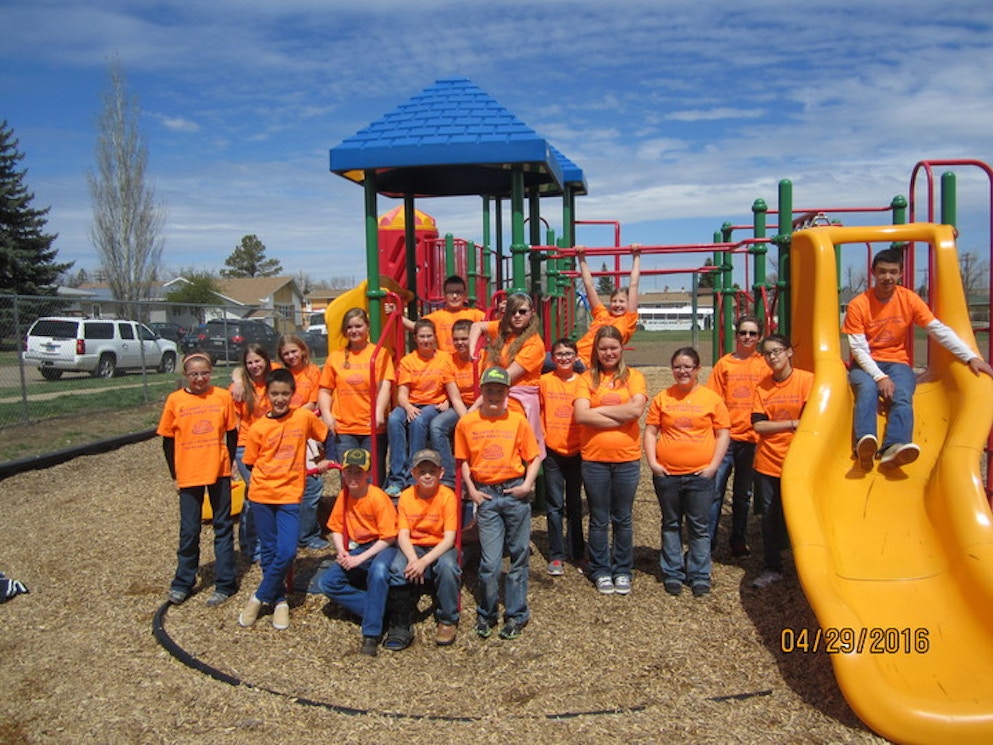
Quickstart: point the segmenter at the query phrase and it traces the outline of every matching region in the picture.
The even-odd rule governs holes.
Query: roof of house
[[[263,304],[280,290],[288,285],[292,285],[293,292],[302,299],[303,295],[300,291],[293,276],[282,276],[235,278],[221,278],[217,280],[218,288],[223,296],[241,305],[256,305]]]

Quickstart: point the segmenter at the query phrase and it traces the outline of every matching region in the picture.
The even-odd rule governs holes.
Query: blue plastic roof
[[[376,170],[378,192],[390,196],[438,196],[477,195],[505,197],[511,194],[511,165],[522,165],[527,189],[537,188],[542,194],[558,194],[567,183],[586,192],[581,170],[514,115],[469,80],[462,78],[440,80],[330,150],[330,171],[361,184],[366,170]]]

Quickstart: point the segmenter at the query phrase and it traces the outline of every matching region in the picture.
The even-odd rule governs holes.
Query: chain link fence
[[[280,309],[216,305],[189,306],[155,301],[130,303],[81,296],[77,297],[60,295],[49,297],[0,295],[0,430],[71,417],[105,418],[141,407],[160,406],[167,395],[179,385],[182,355],[198,348],[208,352],[219,366],[236,364],[248,341],[261,341],[274,355],[279,335],[298,332],[296,319],[284,316]],[[215,376],[215,383],[225,386],[229,378],[222,366]]]

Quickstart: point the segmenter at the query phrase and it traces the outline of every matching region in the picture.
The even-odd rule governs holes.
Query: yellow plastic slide
[[[352,308],[359,307],[368,311],[367,280],[363,280],[354,288],[347,291],[330,303],[325,312],[325,321],[328,333],[328,352],[345,347],[346,340],[341,333],[341,326],[344,315]],[[412,298],[412,294],[407,290],[403,288],[393,279],[385,276],[380,276],[380,285],[382,289],[397,293],[406,303]]]
[[[975,349],[958,267],[953,232],[949,226],[917,224],[879,227],[818,227],[794,233],[791,252],[793,364],[815,372],[815,386],[783,469],[784,508],[800,581],[821,627],[817,630],[783,629],[784,651],[830,653],[838,683],[853,710],[871,729],[897,742],[948,743],[993,743],[993,524],[980,473],[981,454],[993,420],[993,380],[974,374],[935,343],[930,344],[930,365],[916,391],[914,440],[922,447],[919,460],[902,468],[875,468],[865,475],[851,457],[852,399],[841,355],[835,244],[885,241],[917,241],[931,244],[936,268],[932,306],[937,316]]]

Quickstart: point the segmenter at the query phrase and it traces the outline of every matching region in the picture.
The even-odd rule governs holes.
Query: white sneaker
[[[631,592],[632,586],[631,577],[626,575],[619,575],[613,579],[614,593],[622,595],[626,595]]]
[[[256,621],[262,606],[261,601],[253,594],[245,607],[238,617],[238,622],[241,627],[251,627]]]
[[[783,576],[781,572],[770,570],[766,570],[752,582],[752,587],[758,589],[762,589],[783,580]]]
[[[920,447],[913,443],[897,444],[892,445],[884,451],[880,460],[881,465],[892,465],[898,467],[912,463],[917,460],[920,454]]]
[[[597,591],[601,594],[613,594],[615,591],[615,586],[611,577],[605,576],[600,576],[595,582]]]
[[[288,603],[284,601],[277,604],[274,609],[272,619],[273,628],[279,630],[284,630],[289,627],[290,619],[290,615]]]
[[[878,449],[878,440],[873,434],[866,434],[861,437],[856,444],[855,453],[860,469],[864,472],[869,472],[872,468],[874,458]]]

